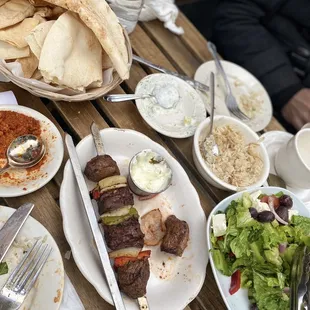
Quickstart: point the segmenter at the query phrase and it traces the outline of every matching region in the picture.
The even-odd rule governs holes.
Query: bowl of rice
[[[232,117],[217,115],[214,119],[213,133],[211,137],[207,137],[210,127],[210,117],[199,124],[194,136],[193,151],[193,157],[196,168],[207,182],[218,188],[231,191],[238,191],[248,189],[256,188],[263,185],[268,178],[270,166],[269,158],[266,149],[262,143],[262,141],[255,132],[242,122]],[[218,146],[219,150],[219,156],[212,155],[212,138]]]

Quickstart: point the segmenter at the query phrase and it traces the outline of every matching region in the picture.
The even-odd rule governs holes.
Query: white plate
[[[229,310],[250,310],[250,304],[248,298],[248,289],[241,289],[236,293],[234,295],[230,295],[229,290],[231,278],[223,275],[216,268],[211,254],[210,257],[210,262],[215,279],[223,299],[228,309]],[[282,188],[276,187],[262,187],[257,189],[268,195],[276,193],[282,191],[286,194],[290,195],[293,200],[293,209],[298,211],[300,215],[309,217],[310,213],[304,205],[299,199],[299,198],[289,191]],[[212,216],[216,214],[219,211],[225,211],[227,207],[228,207],[232,200],[236,200],[242,196],[243,192],[240,192],[235,194],[228,197],[218,204],[212,211],[209,216],[207,224],[207,235],[208,249],[211,250],[212,249],[211,234],[211,226]],[[250,192],[254,192],[254,190]]]
[[[151,310],[183,310],[188,303],[196,297],[200,290],[204,281],[207,262],[206,239],[205,233],[206,223],[205,215],[201,207],[198,195],[180,164],[161,146],[142,134],[131,130],[110,128],[102,130],[101,133],[107,154],[111,155],[117,162],[122,175],[127,175],[129,162],[134,155],[144,149],[151,149],[160,154],[166,159],[173,172],[173,179],[172,184],[166,191],[155,198],[147,201],[138,201],[135,196],[135,205],[140,215],[144,214],[153,209],[160,208],[164,217],[172,213],[182,220],[186,220],[190,229],[190,240],[182,258],[160,252],[159,247],[150,247],[152,254],[150,259],[151,269],[151,275],[147,287],[147,295]],[[112,304],[111,296],[101,268],[97,252],[93,243],[93,239],[85,213],[71,165],[67,162],[64,172],[64,179],[61,187],[60,198],[60,204],[63,217],[64,232],[72,250],[73,255],[78,267],[85,277],[96,289],[101,296],[108,302]],[[97,154],[91,136],[87,136],[77,146],[80,162],[83,169],[88,161]],[[138,308],[134,300],[124,296],[125,305],[127,310],[137,310]],[[89,190],[93,188],[95,183],[87,181]]]
[[[266,133],[261,136],[263,139],[263,144],[265,145],[270,161],[270,173],[277,175],[275,168],[275,157],[278,151],[281,147],[283,144],[288,143],[288,141],[294,136],[291,134],[286,132],[280,131],[271,131]],[[305,204],[309,209],[310,207],[310,190],[292,188],[288,187],[286,188],[291,191],[301,199]]]
[[[263,86],[253,75],[243,68],[233,63],[226,61],[220,61],[226,73],[232,89],[232,91],[241,109],[242,109],[241,100],[240,101],[241,96],[253,97],[254,93],[257,97],[259,109],[254,115],[252,119],[248,121],[243,121],[256,132],[263,130],[268,125],[272,118],[272,105],[268,94]],[[223,85],[220,78],[216,75],[215,108],[215,115],[225,115],[234,117],[236,116],[231,115],[226,106],[225,101],[225,94]],[[209,86],[209,77],[212,70],[215,74],[217,71],[214,61],[208,61],[200,66],[197,70],[194,79]],[[205,94],[201,93],[202,97],[207,104],[207,109],[210,113],[210,106],[208,96]]]
[[[40,113],[32,109],[23,106],[1,105],[0,107],[0,111],[12,111],[26,115],[40,121],[41,128],[42,130],[41,137],[47,148],[47,152],[43,159],[43,163],[40,168],[29,173],[24,169],[16,169],[8,170],[7,173],[11,176],[4,178],[0,176],[0,197],[15,197],[24,195],[35,191],[47,184],[55,175],[60,167],[63,158],[64,150],[62,138],[56,126],[46,117]]]
[[[24,310],[58,310],[62,300],[64,284],[64,270],[62,258],[57,245],[53,238],[46,229],[46,228],[33,218],[29,217],[22,228],[10,249],[4,258],[3,262],[7,262],[9,269],[9,273],[5,275],[0,275],[0,289],[4,285],[8,277],[23,257],[23,252],[25,248],[21,248],[27,244],[28,242],[30,247],[38,239],[43,240],[53,248],[53,249],[46,263],[43,268],[35,285],[25,300],[21,308]],[[8,207],[0,206],[0,228],[16,210]]]
[[[192,136],[200,122],[206,118],[206,112],[204,104],[198,93],[186,82],[176,77],[170,75],[158,73],[156,74],[148,75],[140,81],[136,88],[135,93],[138,95],[153,94],[155,87],[161,87],[163,88],[168,85],[175,87],[178,91],[180,96],[180,99],[173,108],[166,109],[157,104],[156,103],[153,98],[142,99],[136,100],[137,107],[141,115],[150,126],[158,132],[166,136],[177,138],[184,138]],[[185,118],[189,118],[189,123],[185,125]]]

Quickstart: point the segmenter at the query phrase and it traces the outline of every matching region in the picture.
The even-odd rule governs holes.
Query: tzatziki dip
[[[159,193],[165,190],[170,185],[172,176],[172,171],[164,158],[150,149],[147,149],[142,151],[135,155],[131,161],[129,169],[130,177],[135,187],[146,193],[150,194]],[[137,192],[138,191],[132,188],[133,192]]]

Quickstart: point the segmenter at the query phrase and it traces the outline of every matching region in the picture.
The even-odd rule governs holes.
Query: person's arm
[[[273,104],[277,110],[281,110],[303,87],[302,83],[293,70],[293,68],[285,52],[280,45],[276,38],[271,35],[265,27],[261,24],[260,20],[266,13],[263,7],[258,5],[255,0],[221,0],[217,7],[215,25],[213,34],[213,38],[221,55],[226,59],[241,65],[255,75],[262,83],[271,97]],[[266,0],[266,4],[271,2]],[[292,123],[290,119],[287,120]]]

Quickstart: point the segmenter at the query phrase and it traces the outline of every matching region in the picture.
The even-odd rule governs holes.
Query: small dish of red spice
[[[36,191],[50,181],[60,168],[63,158],[64,151],[63,142],[60,132],[50,119],[33,109],[19,105],[0,105],[0,168],[6,163],[6,155],[7,149],[11,142],[19,136],[30,134],[40,137],[44,143],[46,148],[46,154],[40,162],[32,168],[24,169],[9,169],[0,175],[0,197],[16,197]]]
[[[0,111],[0,159],[6,159],[6,153],[7,149],[12,141],[18,137],[24,135],[31,134],[39,137],[41,134],[41,128],[39,120],[37,120],[31,117],[17,112],[11,111]]]

